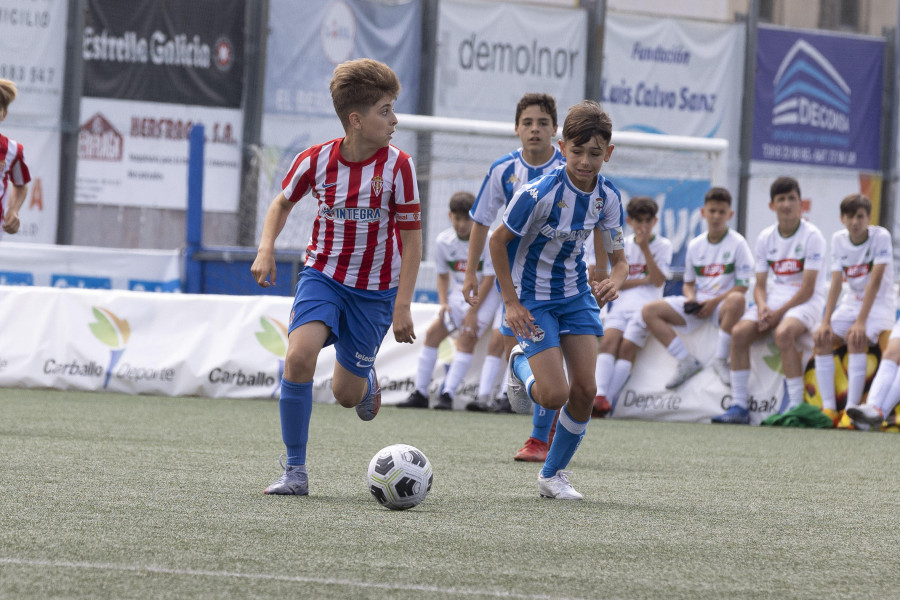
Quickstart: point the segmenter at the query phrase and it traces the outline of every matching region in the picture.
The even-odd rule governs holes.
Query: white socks
[[[613,375],[608,388],[608,400],[612,401],[618,396],[630,373],[632,366],[632,362],[624,359],[619,359],[615,361]]]
[[[595,370],[595,379],[598,395],[606,396],[610,386],[610,381],[613,376],[615,362],[615,358],[612,354],[602,353],[598,355]]]
[[[680,338],[676,336],[668,346],[667,351],[675,358],[680,361],[689,357],[690,355]]]
[[[834,381],[835,369],[834,357],[830,353],[826,355],[815,355],[815,372],[823,409],[836,410],[836,398]]]
[[[858,406],[861,400],[866,378],[867,357],[866,353],[848,354],[848,376],[847,407]]]
[[[432,375],[437,361],[438,353],[438,347],[433,347],[424,346],[421,351],[419,358],[416,380],[416,390],[426,396],[428,395],[428,389],[432,379]]]
[[[716,354],[715,353],[716,358],[728,360],[730,356],[731,335],[720,329],[718,331]]]

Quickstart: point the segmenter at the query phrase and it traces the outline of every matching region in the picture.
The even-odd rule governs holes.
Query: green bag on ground
[[[761,424],[766,426],[796,427],[801,428],[824,428],[829,429],[834,427],[832,419],[823,413],[818,407],[806,403],[802,403],[792,409],[782,414],[774,414],[765,419]]]

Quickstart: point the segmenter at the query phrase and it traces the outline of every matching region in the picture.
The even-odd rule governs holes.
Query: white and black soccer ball
[[[367,479],[369,490],[380,504],[394,510],[403,510],[411,508],[421,503],[430,491],[433,479],[432,466],[425,454],[413,446],[405,444],[394,444],[381,449],[371,460],[368,469]]]

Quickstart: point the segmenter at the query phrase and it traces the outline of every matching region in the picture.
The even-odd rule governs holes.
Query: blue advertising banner
[[[806,31],[767,27],[759,27],[756,71],[752,158],[756,160],[797,163],[862,170],[878,170],[880,166],[882,82],[885,45],[883,40],[855,36],[813,33]]]
[[[688,242],[706,229],[706,224],[701,215],[702,199],[711,186],[709,180],[692,180],[622,176],[607,173],[611,181],[621,191],[623,204],[627,206],[628,201],[634,196],[648,196],[654,199],[659,207],[657,227],[655,231],[672,242],[673,252],[672,266],[674,272],[680,272],[684,265],[685,255]]]
[[[421,37],[421,6],[419,0],[390,4],[365,0],[335,0],[297,3],[293,0],[271,0],[264,100],[264,112],[268,114],[335,116],[328,86],[335,66],[347,60],[366,57],[383,61],[396,72],[403,90],[394,107],[395,112],[416,113],[418,108],[419,64]]]

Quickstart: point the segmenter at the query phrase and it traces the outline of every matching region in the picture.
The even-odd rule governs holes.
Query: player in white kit
[[[764,229],[759,235],[756,246],[756,279],[754,293],[755,306],[750,306],[732,331],[731,374],[733,403],[725,413],[712,419],[713,423],[746,424],[750,423],[748,386],[750,371],[750,347],[753,342],[772,334],[781,354],[783,371],[786,379],[790,409],[803,402],[802,355],[797,343],[804,334],[814,331],[820,321],[825,303],[824,283],[825,239],[817,227],[802,219],[802,203],[799,183],[791,177],[779,177],[771,184],[769,209],[776,213],[777,223]],[[767,289],[769,271],[773,276],[771,290]]]
[[[475,200],[474,194],[461,191],[452,195],[449,202],[449,218],[452,226],[437,235],[434,260],[438,277],[437,287],[440,306],[439,314],[427,330],[424,344],[419,357],[415,389],[406,401],[398,404],[399,408],[428,408],[428,389],[437,360],[439,344],[452,333],[458,331],[455,351],[445,378],[442,392],[434,409],[451,410],[456,389],[471,365],[475,346],[483,333],[492,323],[500,302],[500,295],[496,288],[490,254],[485,251],[475,268],[480,281],[479,291],[482,301],[476,306],[468,305],[462,294],[463,277],[466,270],[470,235],[472,224],[469,214]],[[490,378],[489,387],[493,385],[494,377]],[[498,362],[499,356],[489,357]]]
[[[658,205],[652,198],[645,196],[636,196],[629,201],[627,207],[627,223],[634,232],[625,238],[625,254],[629,269],[628,277],[620,289],[618,299],[612,304],[603,320],[604,334],[600,341],[595,374],[597,393],[593,402],[592,417],[605,417],[629,376],[637,349],[644,346],[648,337],[648,331],[641,317],[641,311],[647,303],[662,298],[664,285],[669,276],[673,252],[671,241],[652,232],[657,222]]]
[[[641,313],[648,329],[678,362],[675,374],[665,387],[673,390],[704,367],[702,363],[689,352],[672,327],[678,327],[679,333],[690,333],[711,319],[719,326],[713,369],[725,385],[730,385],[730,368],[729,359],[732,330],[745,311],[745,296],[754,267],[752,253],[744,237],[727,226],[733,215],[730,192],[722,187],[713,187],[705,195],[701,213],[707,223],[707,231],[691,240],[686,251],[683,283],[683,295],[666,297],[647,304]]]
[[[846,229],[834,233],[831,242],[831,284],[822,321],[815,333],[815,370],[823,411],[839,428],[852,428],[851,419],[837,410],[834,378],[836,366],[832,352],[835,347],[847,343],[847,355],[848,384],[845,410],[858,406],[861,401],[866,379],[868,345],[877,343],[879,335],[891,328],[895,319],[896,307],[894,290],[893,251],[890,233],[884,228],[870,224],[871,201],[863,194],[850,194],[840,203],[840,218]],[[847,291],[842,295],[845,280]]]

